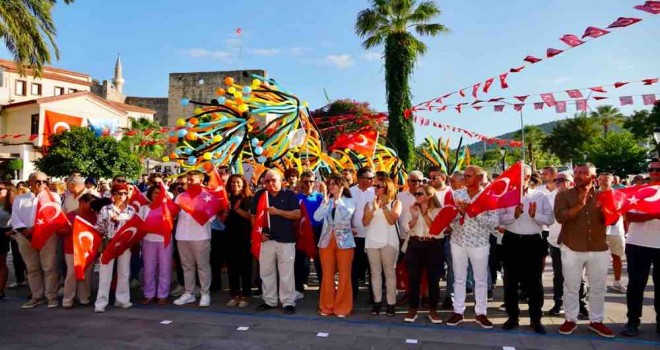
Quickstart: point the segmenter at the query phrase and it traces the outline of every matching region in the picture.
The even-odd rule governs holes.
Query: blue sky
[[[332,99],[347,98],[370,102],[377,110],[386,110],[383,63],[380,50],[365,52],[353,31],[357,12],[369,6],[366,0],[320,1],[316,0],[170,1],[87,1],[57,6],[55,12],[61,58],[54,66],[87,73],[100,80],[111,78],[117,53],[121,53],[126,81],[125,92],[133,96],[167,96],[168,73],[256,68],[266,69],[268,74],[315,108],[325,105],[324,88]],[[452,29],[450,33],[423,39],[429,47],[428,53],[419,60],[411,84],[415,103],[482,81],[524,63],[522,59],[529,54],[542,58],[547,47],[566,48],[557,38],[570,33],[581,35],[587,26],[605,27],[619,16],[644,18],[642,22],[627,28],[614,29],[611,34],[530,67],[508,78],[510,88],[503,91],[495,83],[487,97],[493,97],[563,90],[660,76],[660,46],[656,43],[660,34],[660,17],[633,9],[641,0],[618,0],[474,1],[455,0],[437,2],[444,13],[436,20]],[[492,136],[519,128],[518,114],[509,109],[497,114],[487,107],[478,112],[425,113],[428,118]],[[545,122],[566,117],[553,111],[534,112],[527,106],[525,116],[526,124]],[[660,84],[644,88],[638,84],[624,87],[610,94],[614,96],[660,92]],[[417,141],[429,134],[457,139],[461,134],[445,133],[431,127],[418,127]],[[639,102],[632,108],[623,108],[624,112],[645,108]],[[235,33],[235,28],[243,28],[240,40]]]

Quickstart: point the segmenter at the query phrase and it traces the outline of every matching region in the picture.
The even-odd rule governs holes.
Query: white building
[[[102,98],[92,93],[93,82],[90,76],[86,74],[45,66],[40,78],[34,77],[32,72],[26,71],[24,75],[19,74],[16,65],[13,61],[0,59],[0,164],[12,159],[23,159],[23,169],[19,173],[18,179],[25,180],[35,169],[33,161],[41,156],[43,148],[48,146],[48,135],[64,131],[72,126],[92,126],[106,128],[111,133],[130,126],[129,118],[147,118],[152,120],[156,111],[123,103],[122,89],[124,80],[122,76],[121,62],[117,60],[113,81],[119,93],[113,101]]]

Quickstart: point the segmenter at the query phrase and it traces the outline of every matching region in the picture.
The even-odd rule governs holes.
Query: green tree
[[[640,146],[634,136],[630,132],[625,131],[616,133],[608,133],[607,136],[595,138],[586,145],[585,150],[588,155],[588,159],[601,171],[607,171],[623,177],[629,174],[636,174],[644,172],[646,163],[647,151],[644,147]]]
[[[556,165],[561,162],[555,155],[550,152],[546,152],[543,147],[543,143],[547,136],[538,126],[532,125],[524,125],[524,134],[525,138],[524,142],[525,150],[525,157],[526,163],[530,165],[534,171],[539,168],[545,166]],[[518,140],[522,140],[522,134],[520,129],[513,134],[513,139]]]
[[[120,142],[128,144],[130,150],[138,156],[142,160],[148,158],[160,160],[162,157],[165,150],[164,140],[165,140],[167,134],[160,132],[160,126],[158,122],[143,118],[136,119],[132,118],[130,120],[131,127],[125,130],[124,136]]]
[[[51,145],[45,152],[44,157],[35,161],[37,168],[51,176],[67,176],[74,170],[78,170],[85,175],[92,175],[109,178],[119,174],[134,178],[139,174],[141,166],[137,154],[131,152],[129,145],[118,141],[112,137],[97,137],[89,128],[80,128],[74,127],[71,131],[62,133],[52,136]]]
[[[432,1],[423,1],[418,4],[415,0],[370,0],[371,7],[358,13],[355,28],[356,34],[364,40],[362,44],[366,50],[384,45],[385,74],[389,121],[387,134],[399,156],[409,170],[413,164],[414,156],[414,126],[411,118],[404,118],[404,110],[411,108],[411,95],[409,81],[417,58],[427,52],[427,47],[425,43],[416,38],[410,30],[414,30],[418,36],[434,36],[447,31],[446,27],[438,23],[429,23],[436,17],[440,15],[440,8]]]
[[[608,132],[613,125],[622,126],[625,118],[621,113],[618,108],[608,105],[598,106],[595,111],[590,112],[590,116],[598,121],[602,125],[603,129],[603,136],[607,136]]]
[[[654,127],[660,127],[660,102],[657,102],[649,113],[649,110],[636,111],[628,118],[624,121],[623,127],[629,131],[641,142],[648,144],[655,144],[657,151],[660,147],[653,137]]]
[[[60,55],[59,50],[55,42],[56,30],[51,12],[57,0],[3,0],[0,4],[0,36],[4,40],[7,50],[12,54],[20,72],[27,68],[33,70],[36,75],[40,75],[44,64],[51,63],[51,45],[56,58],[59,59]],[[67,5],[75,0],[63,0]]]
[[[600,132],[599,128],[594,118],[590,118],[584,113],[580,113],[571,118],[559,122],[543,142],[544,149],[555,154],[563,163],[571,161],[582,161],[586,144],[591,140],[599,136]]]
[[[363,118],[364,115],[372,115],[378,113],[371,108],[368,102],[360,102],[349,99],[339,99],[332,102],[325,106],[310,112],[310,114],[320,130],[321,135],[326,146],[333,145],[338,134],[353,132],[364,127],[369,127],[379,131],[381,135],[385,135],[386,127],[375,119],[369,118]],[[331,117],[343,116],[354,115],[356,119],[343,119],[335,120]]]

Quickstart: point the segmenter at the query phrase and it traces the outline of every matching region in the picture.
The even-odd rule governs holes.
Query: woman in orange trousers
[[[331,174],[327,181],[328,194],[324,195],[324,201],[314,214],[314,220],[319,221],[323,220],[323,226],[318,246],[323,275],[320,290],[319,314],[326,316],[334,314],[340,317],[346,317],[352,312],[353,304],[353,296],[351,282],[351,270],[355,244],[351,227],[351,219],[355,209],[355,204],[351,197],[346,180],[338,174]],[[335,275],[338,271],[339,277],[338,289],[335,289]]]

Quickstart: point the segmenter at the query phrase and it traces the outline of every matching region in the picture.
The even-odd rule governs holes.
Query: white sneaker
[[[95,307],[94,312],[97,313],[104,313],[105,311],[105,307]]]
[[[173,305],[178,305],[178,306],[186,304],[193,303],[196,301],[196,297],[194,295],[186,293],[185,293],[182,295],[173,302],[175,304]]]
[[[612,287],[613,290],[624,294],[627,292],[627,289],[625,285],[621,284],[621,282],[619,281],[615,281]]]
[[[133,304],[129,302],[125,303],[119,302],[117,301],[113,304],[117,307],[119,307],[125,309],[131,308]]]
[[[296,291],[295,292],[295,301],[302,300],[304,298],[304,294],[300,292]]]
[[[199,306],[200,307],[206,307],[210,306],[211,301],[210,294],[208,293],[204,294],[202,294],[200,299]]]
[[[170,296],[175,297],[179,297],[185,293],[185,289],[183,286],[179,285],[178,285],[170,292]]]
[[[240,299],[236,298],[232,298],[227,304],[228,307],[235,307],[239,305],[240,301]]]

